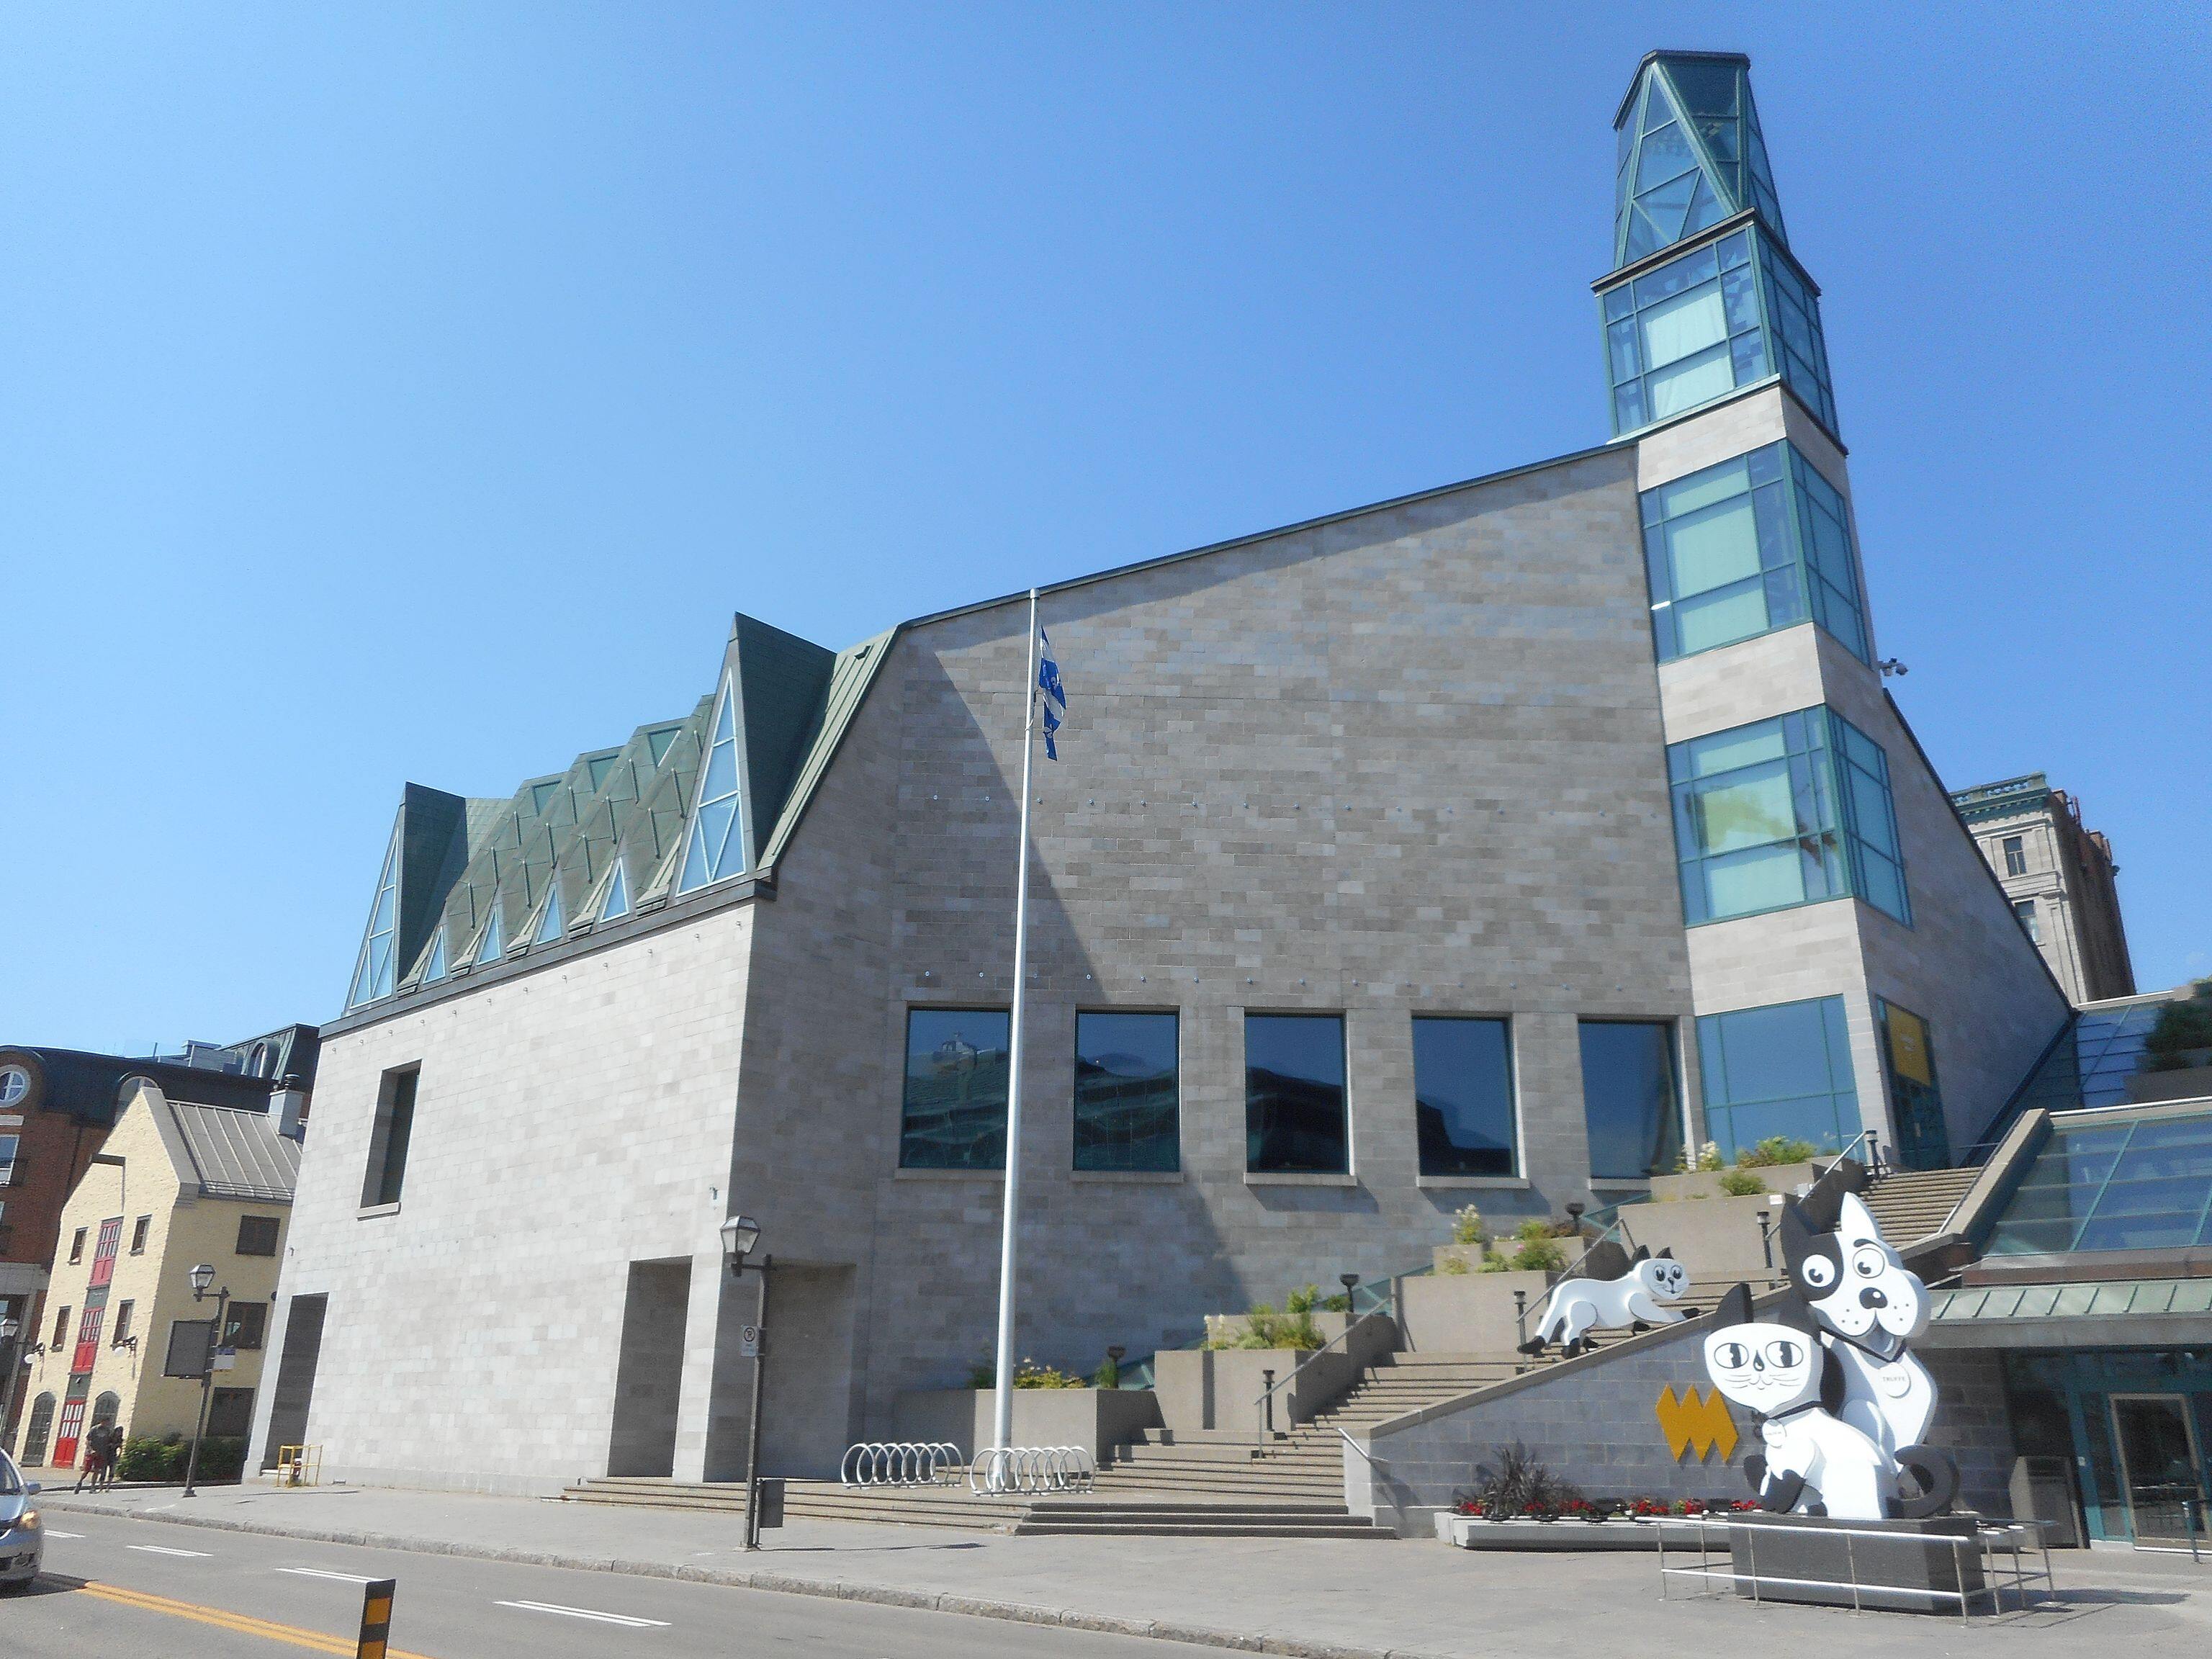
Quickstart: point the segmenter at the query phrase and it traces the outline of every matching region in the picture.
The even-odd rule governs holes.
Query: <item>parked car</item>
[[[0,1589],[15,1589],[30,1583],[40,1571],[45,1537],[40,1516],[32,1503],[41,1489],[37,1483],[25,1481],[17,1468],[4,1451],[0,1451]]]

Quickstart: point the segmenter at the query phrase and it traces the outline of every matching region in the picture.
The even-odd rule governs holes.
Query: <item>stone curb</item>
[[[742,1571],[612,1557],[581,1556],[369,1532],[300,1528],[137,1507],[120,1508],[71,1503],[67,1497],[40,1494],[40,1508],[52,1511],[106,1516],[264,1536],[570,1570],[619,1573],[1062,1627],[1304,1659],[1451,1659],[1426,1650],[1349,1645],[1047,1607],[1041,1605],[836,1580],[811,1579],[769,1570]]]

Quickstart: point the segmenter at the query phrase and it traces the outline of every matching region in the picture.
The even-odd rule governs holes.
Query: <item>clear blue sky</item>
[[[1911,665],[1899,699],[1954,787],[2045,768],[2116,842],[2139,977],[2147,988],[2212,970],[2206,659],[2212,641],[2206,13],[2194,6],[198,6],[15,8],[0,23],[0,1039],[145,1050],[337,1012],[402,781],[491,796],[695,701],[736,608],[833,646],[934,609],[1577,449],[1606,436],[1590,281],[1607,265],[1613,104],[1653,46],[1747,50],[1795,247],[1826,288],[1826,317],[1881,647]]]

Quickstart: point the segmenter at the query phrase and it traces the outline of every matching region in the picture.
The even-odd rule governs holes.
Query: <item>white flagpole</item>
[[[1014,983],[1012,999],[1000,1293],[996,1349],[994,1444],[1001,1449],[1011,1447],[1015,1368],[1016,1267],[1026,964],[1026,913],[1029,881],[1031,773],[1038,667],[1037,589],[1030,590],[1024,749],[1018,822],[1018,860],[1015,918]],[[1005,1459],[995,1461],[991,1482],[995,1489],[1004,1480]]]

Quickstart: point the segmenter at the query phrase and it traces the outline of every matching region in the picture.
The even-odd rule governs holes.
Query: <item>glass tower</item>
[[[1618,155],[1613,272],[1595,285],[1603,319],[1614,433],[1625,435],[1696,409],[1748,386],[1778,376],[1832,435],[1838,431],[1815,284],[1790,252],[1748,77],[1748,59],[1736,54],[1661,52],[1647,56],[1616,118]]]

